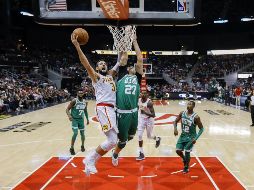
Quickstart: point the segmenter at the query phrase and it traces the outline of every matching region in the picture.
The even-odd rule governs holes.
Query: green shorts
[[[138,112],[133,112],[135,113],[118,113],[117,116],[117,122],[119,133],[118,132],[118,137],[121,142],[125,142],[127,141],[129,136],[134,136],[136,134],[138,123]]]
[[[187,141],[183,142],[178,140],[178,141],[176,145],[176,150],[181,150],[181,151],[185,150],[187,152],[191,152],[193,148],[193,143],[190,142],[192,141]]]
[[[75,129],[84,130],[84,126],[85,128],[84,123],[84,119],[73,119],[72,124],[72,129]]]

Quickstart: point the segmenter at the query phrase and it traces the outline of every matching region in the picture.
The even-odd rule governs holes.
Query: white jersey
[[[100,79],[95,83],[93,83],[93,86],[95,90],[96,102],[96,104],[101,103],[106,103],[111,104],[115,106],[116,102],[116,86],[112,76],[108,75],[106,76],[100,75]]]
[[[143,103],[140,97],[138,101],[139,111],[139,117],[142,118],[149,118],[149,116],[145,114],[141,114],[141,108],[146,109],[144,110],[149,110],[150,111],[148,107],[147,108],[148,103],[150,100],[151,99],[147,98],[146,102]]]

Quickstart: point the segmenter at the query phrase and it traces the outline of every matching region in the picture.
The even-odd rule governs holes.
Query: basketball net
[[[111,33],[113,37],[114,41],[113,50],[117,51],[118,52],[127,52],[132,50],[132,45],[133,41],[136,36],[136,26],[128,25],[126,26],[119,27],[115,26],[107,26]]]

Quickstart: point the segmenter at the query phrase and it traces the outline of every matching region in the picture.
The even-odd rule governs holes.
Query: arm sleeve
[[[199,131],[195,138],[193,139],[197,140],[203,132],[204,130],[204,128],[200,128],[202,129],[199,129]],[[193,142],[194,141],[190,141],[186,146],[187,150],[189,147]]]
[[[119,67],[120,65],[118,61],[116,64],[112,69],[114,71],[118,72]]]
[[[200,128],[202,129],[199,129],[199,131],[195,138],[195,140],[197,140],[203,132],[204,130],[204,128]]]
[[[117,81],[121,80],[127,73],[127,65],[123,66],[119,66],[118,78]]]
[[[141,85],[142,75],[136,72],[136,74],[138,81],[139,85]]]

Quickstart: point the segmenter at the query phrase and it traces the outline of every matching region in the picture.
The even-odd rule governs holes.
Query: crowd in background
[[[209,55],[205,55],[201,56],[197,55],[180,55],[153,55],[149,54],[145,59],[145,63],[152,64],[152,74],[158,76],[162,76],[162,73],[166,73],[173,79],[178,82],[182,80],[185,80],[188,74],[192,69],[195,64],[199,64],[192,76],[195,81],[199,80],[200,84],[204,84],[206,79],[212,77],[219,78],[224,77],[224,75],[237,70],[250,63],[254,60],[254,54],[236,55],[219,55],[215,56]],[[80,63],[78,56],[73,47],[67,47],[60,49],[37,46],[39,47],[25,47],[21,40],[12,45],[10,41],[5,41],[0,43],[0,61],[4,65],[19,65],[21,64],[25,66],[37,66],[44,69],[49,67],[65,76],[70,77],[77,75],[86,78],[87,74]],[[98,60],[104,60],[109,63],[109,69],[117,62],[117,55],[98,55],[98,54],[84,51],[93,67]],[[136,62],[136,57],[134,56],[129,56],[129,62]]]
[[[225,102],[228,95],[232,98],[235,97],[234,93],[236,87],[241,87],[241,94],[245,95],[250,93],[253,82],[252,78],[246,79],[240,79],[232,86],[228,87],[220,81],[226,74],[233,72],[253,62],[254,58],[254,54],[238,55],[200,56],[196,55],[188,56],[187,55],[181,56],[173,55],[175,56],[153,55],[150,54],[144,58],[144,64],[152,64],[151,74],[146,76],[152,77],[154,76],[162,78],[162,73],[166,74],[175,81],[174,86],[165,82],[148,82],[147,89],[154,98],[168,98],[172,92],[210,92],[213,98],[217,98],[218,101]],[[18,67],[27,68],[38,67],[41,73],[49,68],[60,74],[64,77],[71,78],[78,78],[82,81],[81,85],[83,87],[86,99],[94,99],[94,91],[91,81],[88,76],[86,71],[80,63],[78,56],[73,47],[69,47],[62,49],[52,49],[44,47],[25,47],[21,40],[14,44],[12,41],[0,42],[0,64],[4,67]],[[45,104],[61,102],[69,98],[70,94],[67,89],[58,90],[54,84],[50,84],[50,82],[37,79],[29,72],[21,72],[18,69],[17,73],[18,77],[6,76],[1,73],[0,90],[0,111],[3,112],[15,111],[21,109],[32,109],[45,106]],[[90,63],[95,67],[97,61],[104,60],[108,63],[108,67],[112,68],[117,61],[117,55],[99,55],[95,53],[85,52]],[[136,63],[136,56],[129,56],[129,62]],[[197,66],[193,71],[190,80],[186,80],[195,65]],[[81,86],[79,85],[73,86],[71,88],[77,89]],[[254,71],[254,65],[250,70]]]
[[[59,90],[52,84],[40,80],[36,81],[29,80],[21,75],[16,74],[18,78],[4,74],[0,71],[0,113],[11,113],[15,112],[18,113],[21,111],[32,110],[45,107],[51,104],[60,103],[69,99],[70,95],[66,89]]]

